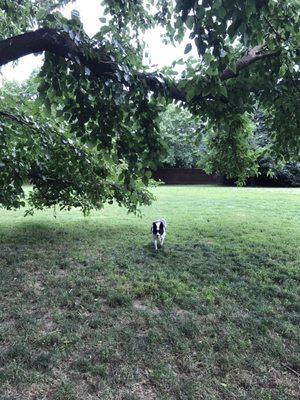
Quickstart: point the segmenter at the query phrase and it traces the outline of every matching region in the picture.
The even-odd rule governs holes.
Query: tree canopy
[[[103,0],[104,11],[99,32],[91,39],[85,32],[78,13],[74,10],[70,21],[63,17],[59,8],[72,1],[64,0],[0,0],[0,66],[29,54],[45,52],[44,64],[37,78],[38,94],[27,100],[28,107],[2,101],[0,107],[0,203],[6,207],[17,207],[23,204],[23,184],[29,176],[33,184],[32,205],[38,207],[57,205],[64,207],[79,205],[84,210],[101,207],[105,202],[114,200],[132,210],[139,204],[149,201],[150,196],[145,189],[153,171],[165,157],[165,144],[158,128],[159,114],[168,103],[175,102],[197,116],[207,131],[206,146],[210,151],[206,169],[212,172],[221,172],[242,182],[257,171],[256,157],[249,143],[252,130],[251,116],[258,107],[262,110],[272,139],[270,150],[279,160],[298,160],[300,147],[299,124],[299,0],[126,0]],[[150,72],[145,62],[146,47],[143,41],[143,32],[160,25],[164,30],[163,40],[176,46],[183,40],[187,59],[176,61],[183,69],[183,73],[177,74],[176,62],[162,71]],[[199,55],[196,59],[188,56],[194,45]]]

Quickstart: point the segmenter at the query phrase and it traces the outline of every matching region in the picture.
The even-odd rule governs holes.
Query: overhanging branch
[[[107,54],[94,50],[94,56],[87,57],[78,45],[71,39],[67,33],[48,28],[42,28],[35,31],[28,32],[2,41],[0,41],[0,66],[16,60],[27,55],[46,51],[65,58],[78,58],[81,64],[87,67],[95,76],[100,77],[107,75],[113,78],[114,74],[118,69],[118,64],[111,61]],[[249,50],[247,54],[237,61],[235,71],[228,69],[224,70],[220,77],[221,81],[237,77],[240,71],[259,60],[279,54],[279,52],[265,52],[263,45],[259,45]],[[145,80],[149,90],[163,94],[167,93],[169,97],[175,100],[186,101],[186,94],[175,85],[166,80],[164,84],[153,74],[135,72],[136,76]],[[129,85],[125,80],[124,84]]]
[[[0,66],[30,54],[46,51],[65,58],[73,58],[77,57],[82,65],[86,66],[95,76],[100,77],[104,75],[112,76],[118,69],[118,65],[112,61],[105,53],[99,54],[98,50],[94,57],[86,57],[82,51],[69,36],[67,33],[48,28],[42,28],[35,31],[29,32],[1,41],[0,42]],[[152,74],[136,72],[137,77],[145,80],[150,90],[156,91],[162,91],[162,83]],[[166,82],[166,86],[169,96],[177,100],[185,101],[185,94],[172,84]],[[124,84],[128,85],[128,82],[124,81]]]

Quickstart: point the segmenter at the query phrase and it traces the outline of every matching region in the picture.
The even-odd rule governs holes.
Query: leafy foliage
[[[167,148],[167,156],[164,161],[164,166],[190,168],[196,166],[200,159],[201,151],[200,146],[202,126],[192,114],[187,110],[174,105],[169,105],[165,112],[161,114],[160,127],[160,131],[162,136],[166,142]]]
[[[253,130],[253,124],[250,118],[245,115],[236,115],[234,119],[222,122],[218,127],[217,132],[210,128],[205,138],[205,152],[201,159],[202,167],[209,173],[216,172],[220,174],[225,170],[228,178],[234,178],[238,176],[237,184],[245,184],[247,177],[258,174],[258,166],[253,161],[257,159],[257,155],[254,150],[250,147],[249,143]],[[226,133],[229,132],[229,137]],[[227,154],[225,151],[227,148]]]
[[[86,35],[78,12],[74,11],[69,21],[58,11],[68,0],[18,1],[0,1],[0,46],[9,37],[37,28],[43,28],[52,41],[42,50],[47,50],[44,65],[39,76],[39,97],[33,101],[39,109],[39,113],[18,106],[18,112],[1,104],[1,182],[3,188],[1,202],[6,208],[22,205],[22,183],[34,163],[37,170],[41,164],[44,178],[40,180],[31,203],[36,207],[58,204],[65,207],[81,204],[83,209],[98,208],[107,200],[115,199],[133,211],[140,202],[149,201],[140,184],[148,186],[151,173],[165,157],[165,147],[158,128],[159,113],[174,99],[196,116],[208,132],[206,139],[206,170],[223,173],[241,183],[257,172],[257,156],[249,144],[253,128],[250,117],[258,106],[266,111],[266,122],[270,128],[272,152],[286,161],[299,159],[300,150],[299,129],[299,27],[299,5],[297,0],[204,0],[200,2],[192,0],[138,0],[103,0],[104,10],[99,31],[92,39]],[[159,25],[165,29],[164,41],[169,41],[175,45],[184,40],[186,59],[177,62],[185,67],[178,79],[174,79],[176,64],[163,72],[149,72],[144,63],[145,45],[142,38],[145,31]],[[197,60],[189,56],[194,47],[198,53]],[[14,50],[12,37],[9,52]],[[56,189],[53,179],[60,181]],[[24,146],[31,149],[24,154]]]
[[[104,150],[100,151],[92,145],[83,143],[72,134],[67,123],[61,120],[60,125],[53,123],[52,113],[47,117],[40,118],[40,109],[36,100],[37,92],[38,77],[34,76],[29,82],[19,86],[15,83],[6,82],[1,91],[1,95],[5,98],[7,107],[14,111],[17,107],[20,113],[31,112],[35,117],[35,123],[25,117],[16,117],[12,114],[3,115],[7,123],[1,125],[0,170],[0,186],[6,189],[0,193],[0,203],[7,208],[25,206],[24,199],[23,185],[29,178],[34,190],[30,194],[29,201],[30,205],[36,208],[48,207],[57,205],[61,208],[80,207],[86,214],[92,207],[101,209],[106,201],[111,203],[114,199],[120,205],[124,205],[131,211],[135,211],[137,204],[148,204],[152,197],[144,188],[140,179],[128,183],[127,190],[124,186],[124,179],[127,169],[126,163],[119,163],[114,145],[110,153]],[[109,162],[111,157],[115,157],[116,163]]]
[[[258,159],[259,175],[256,179],[251,179],[250,182],[256,184],[286,186],[300,186],[300,162],[291,162],[285,163],[281,160],[278,160],[272,151],[272,138],[269,130],[265,122],[266,118],[262,112],[258,111],[255,117],[256,127],[251,144],[253,148],[258,154]]]
[[[28,29],[35,27],[37,20],[40,20],[44,16],[54,11],[65,4],[73,2],[74,0],[24,0],[0,0],[0,39],[5,38],[9,36],[22,33]]]

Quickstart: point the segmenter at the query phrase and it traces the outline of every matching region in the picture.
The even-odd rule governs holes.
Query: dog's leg
[[[162,247],[165,239],[165,235],[163,235],[160,240],[161,245]]]
[[[156,252],[158,250],[157,245],[157,239],[154,239],[154,246]]]

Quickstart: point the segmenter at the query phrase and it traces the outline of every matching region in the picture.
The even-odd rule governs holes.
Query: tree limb
[[[267,52],[266,52],[263,45],[257,45],[251,49],[241,58],[236,62],[236,71],[234,72],[233,70],[229,69],[225,69],[221,75],[220,77],[221,81],[224,81],[228,79],[233,78],[238,76],[239,72],[248,67],[256,61],[271,57],[278,55],[281,51]]]
[[[0,116],[2,116],[5,118],[7,118],[22,125],[24,125],[30,128],[34,128],[33,122],[27,121],[23,118],[19,116],[13,114],[9,112],[0,110]]]
[[[283,38],[281,36],[276,30],[270,21],[264,16],[264,19],[268,25],[275,35],[277,39],[277,41],[278,43],[283,42]]]
[[[46,51],[65,58],[73,58],[77,57],[82,65],[86,66],[95,76],[100,77],[107,75],[112,77],[118,68],[117,63],[112,62],[108,55],[103,52],[102,54],[95,50],[93,56],[87,57],[78,45],[71,39],[67,33],[48,28],[42,28],[35,31],[31,31],[5,40],[0,41],[0,66],[30,54]],[[229,69],[224,70],[220,77],[221,81],[237,77],[239,72],[255,62],[278,54],[280,52],[265,52],[262,45],[258,45],[248,51],[248,53],[236,62],[236,72]],[[137,77],[145,80],[150,90],[163,94],[168,93],[168,96],[175,100],[186,101],[186,94],[174,84],[166,80],[164,84],[153,74],[135,72]],[[128,81],[123,83],[128,85]]]

